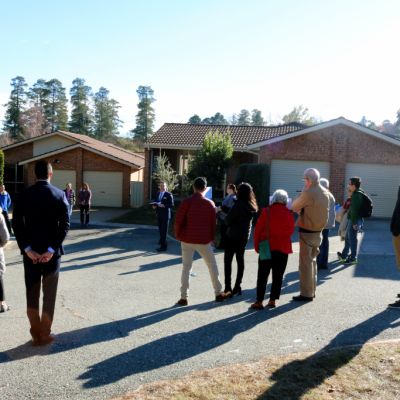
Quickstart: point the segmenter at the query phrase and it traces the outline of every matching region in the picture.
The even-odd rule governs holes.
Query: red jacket
[[[279,251],[287,254],[292,253],[291,235],[293,234],[295,225],[293,214],[285,205],[278,203],[274,203],[269,208],[269,222],[266,208],[263,209],[255,227],[254,236],[254,246],[257,253],[259,252],[259,243],[262,241],[267,239],[267,221],[269,224],[269,243],[271,251]]]
[[[175,222],[175,235],[178,240],[186,243],[199,244],[207,244],[213,241],[215,236],[216,222],[216,212],[214,202],[206,198],[201,193],[194,193],[193,195],[182,202],[177,212]]]

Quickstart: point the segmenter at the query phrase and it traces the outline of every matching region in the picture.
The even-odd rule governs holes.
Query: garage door
[[[68,183],[72,183],[72,187],[77,193],[76,182],[76,171],[66,170],[55,170],[54,168],[53,172],[53,176],[51,180],[51,184],[63,190],[66,188],[66,184]]]
[[[89,187],[92,192],[92,206],[118,207],[122,207],[122,192],[123,172],[108,172],[88,171],[84,171],[84,182],[88,183]]]
[[[354,176],[359,176],[362,182],[361,187],[370,195],[373,202],[373,217],[391,217],[397,198],[397,194],[400,183],[400,166],[390,165],[365,164],[357,163],[350,163],[346,165],[346,186],[349,179]]]
[[[302,190],[303,186],[303,172],[308,168],[315,168],[320,171],[321,176],[329,179],[330,173],[329,162],[302,161],[292,160],[272,160],[271,165],[270,188],[270,195],[277,189],[283,189],[287,191],[289,195],[289,197],[293,199],[297,197]]]

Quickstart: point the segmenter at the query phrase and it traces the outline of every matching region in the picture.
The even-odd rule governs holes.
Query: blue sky
[[[167,122],[184,122],[196,112],[203,118],[221,111],[227,118],[244,108],[261,110],[265,118],[277,122],[296,105],[304,104],[313,116],[326,120],[342,116],[357,121],[364,115],[378,123],[385,119],[394,120],[400,107],[399,84],[400,59],[398,52],[400,33],[400,3],[396,0],[332,0],[149,0],[145,1],[127,0],[52,0],[0,0],[0,105],[6,104],[10,91],[10,80],[17,75],[24,76],[30,86],[40,78],[46,79],[58,78],[69,91],[73,79],[80,76],[96,91],[103,85],[121,105],[120,116],[125,122],[121,134],[134,127],[137,100],[136,89],[139,85],[150,85],[155,92],[156,128]],[[4,114],[4,108],[0,106],[0,119]]]

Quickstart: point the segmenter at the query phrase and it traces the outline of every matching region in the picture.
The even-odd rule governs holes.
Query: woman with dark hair
[[[227,229],[226,235],[227,239],[225,246],[224,260],[225,288],[224,292],[228,296],[241,295],[241,284],[244,271],[244,258],[245,248],[249,238],[251,229],[251,223],[258,210],[256,199],[251,185],[247,183],[241,183],[238,188],[237,195],[237,200],[227,215],[224,221]],[[232,262],[235,253],[237,264],[237,274],[235,284],[232,290],[231,285]]]
[[[217,248],[220,249],[224,249],[227,240],[226,233],[227,228],[224,222],[225,219],[230,210],[233,206],[236,200],[237,189],[235,184],[229,183],[226,190],[227,195],[224,199],[220,207],[217,208],[217,215],[218,221],[220,228],[220,240],[219,244]]]
[[[92,194],[90,190],[89,185],[85,182],[84,182],[78,194],[78,202],[80,210],[80,218],[81,226],[85,226],[87,227],[89,223],[89,216],[91,201]]]

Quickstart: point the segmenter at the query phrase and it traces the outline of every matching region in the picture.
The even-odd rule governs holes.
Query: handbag
[[[267,230],[267,238],[259,243],[259,257],[261,261],[267,260],[271,259],[271,252],[269,243],[270,219],[269,209],[268,207],[266,208],[267,214]]]

